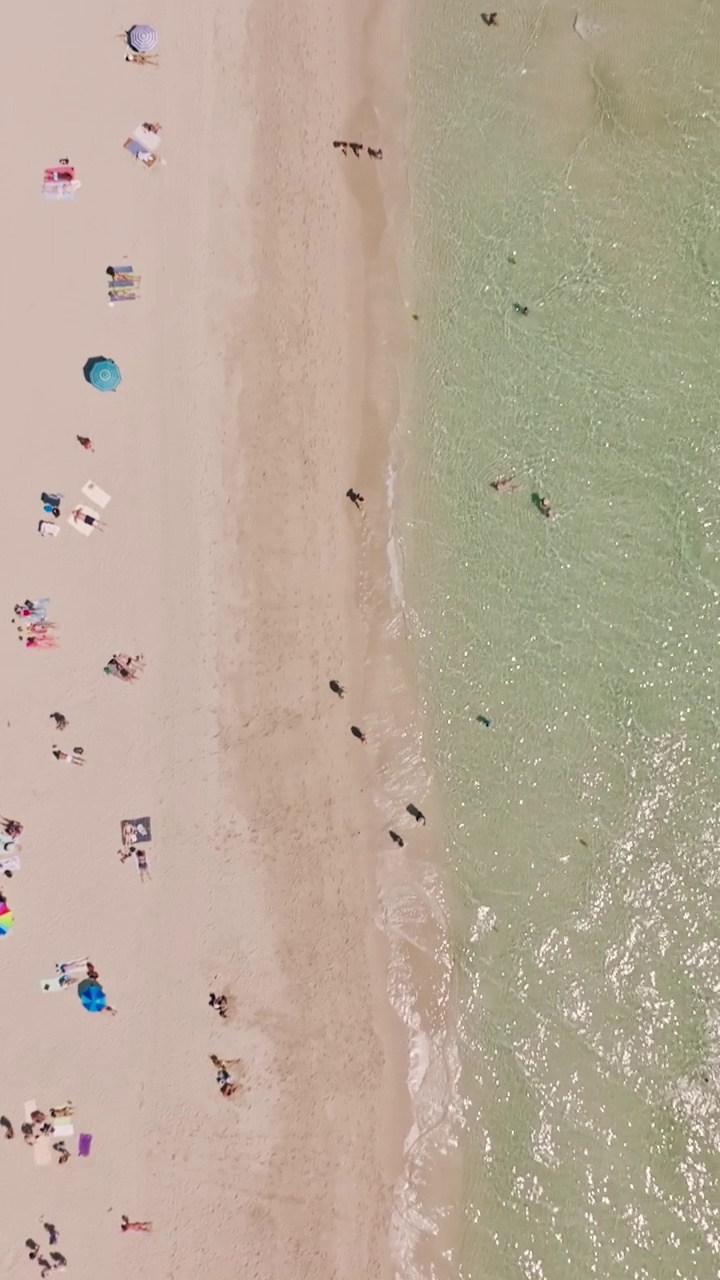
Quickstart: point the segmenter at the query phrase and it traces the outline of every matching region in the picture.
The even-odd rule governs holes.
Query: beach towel
[[[152,166],[158,158],[156,154],[160,145],[160,133],[152,130],[148,130],[141,124],[133,132],[123,145],[132,155],[148,167]]]
[[[128,845],[140,843],[147,843],[151,841],[151,821],[149,817],[136,818],[138,819],[123,820],[121,823],[121,837],[123,845]]]
[[[118,301],[135,300],[138,296],[137,290],[140,283],[140,276],[135,276],[131,263],[118,266],[111,266],[106,273],[108,277],[108,284],[109,306]],[[109,275],[110,270],[115,275]]]
[[[86,523],[80,518],[76,521],[71,512],[67,519],[68,523],[77,531],[85,536],[89,536],[94,530],[94,526]],[[99,519],[99,513],[91,508],[86,506],[81,506],[80,511]]]
[[[71,166],[58,165],[44,169],[43,176],[42,190],[44,198],[55,200],[70,200],[74,198],[76,192],[82,184],[75,177],[75,169]]]
[[[56,976],[48,979],[40,979],[40,985],[42,990],[47,993],[54,993],[65,989],[65,984],[62,984],[60,976]]]
[[[80,491],[85,497],[90,499],[103,512],[110,500],[110,494],[101,489],[99,484],[95,484],[93,480],[88,480],[87,484],[84,484]]]
[[[88,1133],[80,1133],[78,1141],[78,1156],[87,1157],[90,1153],[92,1141],[92,1135]]]
[[[19,857],[14,856],[8,858],[0,859],[0,873],[4,873],[6,871],[15,871],[20,870],[21,862]]]
[[[52,1137],[55,1141],[73,1136],[75,1131],[72,1122],[65,1120],[57,1120],[52,1120],[54,1132]]]

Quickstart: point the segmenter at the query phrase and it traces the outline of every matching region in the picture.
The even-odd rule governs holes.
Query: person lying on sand
[[[130,1231],[137,1232],[151,1232],[153,1223],[149,1221],[130,1221],[127,1215],[122,1215],[121,1220],[121,1231],[126,1232]]]
[[[103,531],[107,526],[105,522],[87,512],[82,507],[78,507],[72,510],[72,518],[75,523],[83,523],[93,528],[97,528]]]

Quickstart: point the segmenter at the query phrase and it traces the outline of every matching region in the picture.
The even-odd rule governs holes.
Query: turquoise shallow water
[[[585,41],[573,31],[574,5],[516,3],[490,31],[468,0],[424,1],[417,20],[413,192],[419,274],[417,470],[408,590],[417,610],[422,681],[435,731],[436,771],[444,793],[462,1069],[464,1188],[461,1238],[449,1274],[479,1278],[603,1276],[693,1280],[720,1275],[720,985],[717,617],[720,593],[718,342],[720,335],[720,78],[716,67],[720,23],[709,4],[602,3],[581,11],[600,28]],[[513,471],[523,488],[499,498],[489,481]],[[546,522],[531,501],[533,493],[548,495],[559,517]]]

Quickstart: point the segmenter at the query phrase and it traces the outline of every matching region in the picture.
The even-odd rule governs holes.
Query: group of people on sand
[[[66,1108],[50,1109],[50,1120],[43,1110],[36,1109],[31,1112],[29,1121],[22,1123],[21,1130],[25,1143],[32,1146],[41,1137],[51,1137],[56,1130],[51,1120],[63,1115],[72,1114],[72,1104],[66,1104]],[[58,1164],[65,1164],[70,1158],[70,1153],[64,1141],[60,1140],[52,1144],[53,1149],[58,1153]]]
[[[411,802],[406,808],[409,815],[415,819],[416,823],[426,824],[425,814]],[[346,688],[336,678],[329,680],[329,688],[340,700],[344,699]],[[364,731],[358,726],[353,724],[349,727],[351,734],[364,745],[367,741],[367,737]],[[347,492],[346,496],[350,498],[358,509],[364,500],[362,496],[351,488]],[[389,834],[394,843],[400,847],[404,847],[406,841],[395,831],[390,829]]]
[[[103,673],[112,675],[124,681],[131,681],[137,679],[145,665],[142,653],[133,657],[115,652],[103,669]]]
[[[226,1098],[233,1096],[240,1086],[238,1081],[234,1079],[231,1073],[228,1069],[229,1066],[238,1066],[239,1060],[228,1061],[221,1059],[216,1054],[210,1054],[210,1060],[216,1068],[216,1081],[219,1087],[220,1094]]]
[[[344,155],[347,155],[349,148],[358,159],[363,150],[366,149],[368,154],[371,158],[382,159],[383,153],[381,148],[375,149],[370,147],[364,148],[363,144],[338,140],[333,140],[333,148],[340,149]]]
[[[40,1267],[40,1272],[42,1277],[46,1276],[53,1269],[64,1270],[67,1265],[67,1260],[61,1252],[55,1251],[50,1252],[48,1260],[40,1252],[41,1246],[30,1237],[25,1242],[30,1261],[37,1261]],[[56,1244],[59,1238],[59,1232],[53,1223],[43,1222],[43,1226],[48,1235],[50,1246]]]

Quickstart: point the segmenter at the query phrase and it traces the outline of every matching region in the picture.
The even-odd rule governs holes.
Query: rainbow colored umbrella
[[[14,925],[14,915],[6,903],[0,903],[0,936],[7,934]]]

